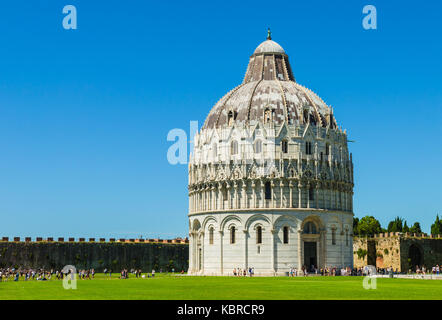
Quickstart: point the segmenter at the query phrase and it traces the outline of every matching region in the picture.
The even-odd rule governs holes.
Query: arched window
[[[303,112],[303,117],[304,123],[308,123],[309,119],[308,112],[309,111],[305,109]]]
[[[349,244],[349,232],[350,231],[346,230],[346,246],[350,245]]]
[[[336,228],[332,228],[332,245],[336,245]]]
[[[228,116],[228,124],[229,126],[233,125],[234,119],[234,113],[233,111],[229,111]]]
[[[210,227],[209,232],[209,244],[213,244],[214,240],[214,228],[212,227]]]
[[[306,149],[305,151],[307,155],[311,155],[312,153],[312,143],[307,141],[305,145]]]
[[[314,189],[313,187],[309,187],[309,200],[312,201],[314,200]]]
[[[268,180],[265,184],[265,199],[270,199],[272,198],[271,189],[271,185],[269,181]]]
[[[284,244],[288,244],[289,240],[289,227],[285,226],[284,228],[283,226],[283,242]]]
[[[328,143],[326,143],[325,152],[326,155],[329,155],[330,153],[330,144]]]
[[[213,148],[213,156],[216,157],[217,155],[217,145],[218,144],[214,143]]]
[[[256,242],[257,244],[261,244],[262,242],[262,228],[263,227],[259,226],[256,229]]]
[[[288,142],[285,140],[283,140],[282,143],[281,148],[282,146],[282,152],[284,153],[288,153]]]
[[[271,110],[267,108],[266,110],[265,108],[264,117],[264,123],[267,123],[271,121]]]
[[[312,222],[308,221],[304,226],[303,231],[304,234],[317,234],[317,230],[316,225]]]
[[[238,152],[238,142],[234,140],[234,141],[231,142],[231,155],[236,155]]]
[[[230,243],[233,244],[235,243],[235,228],[233,225],[230,229]]]
[[[262,141],[259,139],[255,141],[254,146],[254,152],[257,153],[261,153],[262,151]]]
[[[227,200],[228,198],[228,192],[226,183],[224,183],[222,187],[222,194],[223,200]]]

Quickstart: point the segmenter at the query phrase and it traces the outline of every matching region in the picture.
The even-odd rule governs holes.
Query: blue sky
[[[38,1],[1,3],[0,11],[0,236],[129,237],[143,236],[168,238],[187,235],[187,165],[169,165],[166,156],[170,143],[166,139],[169,130],[180,127],[189,132],[189,120],[197,120],[201,125],[210,109],[219,98],[242,81],[250,54],[265,39],[267,27],[272,27],[273,38],[288,52],[296,80],[316,92],[334,109],[338,122],[348,130],[355,168],[354,210],[356,216],[375,215],[384,226],[397,215],[406,219],[409,225],[418,220],[427,233],[437,213],[441,214],[442,104],[442,80],[441,1],[286,1],[274,3],[266,1],[76,1]],[[378,30],[362,29],[362,7],[367,4],[376,5],[378,15]],[[63,5],[72,4],[77,8],[78,30],[62,29]]]

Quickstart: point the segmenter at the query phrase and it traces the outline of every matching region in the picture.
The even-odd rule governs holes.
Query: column
[[[247,270],[248,270],[248,237],[248,230],[243,230],[244,234],[244,269]]]
[[[343,228],[340,233],[340,247],[341,263],[341,267],[344,266],[344,242],[345,238],[344,238],[345,236]]]
[[[231,209],[232,208],[231,205],[231,194],[230,189],[231,191],[230,183],[227,183],[226,187],[227,189],[227,209]]]
[[[273,229],[269,231],[271,231],[272,238],[271,236],[271,248],[272,246],[271,253],[271,270],[274,274],[275,272],[275,237],[276,231],[277,230]]]
[[[210,189],[208,185],[205,190],[206,197],[205,206],[205,211],[210,210]]]
[[[223,231],[221,230],[219,231],[220,237],[220,273],[222,276],[223,272]]]
[[[302,236],[302,230],[298,230],[298,272],[300,271],[303,265],[303,253]]]
[[[211,198],[212,202],[211,206],[211,210],[216,210],[216,198],[215,185],[212,185],[211,192]]]
[[[241,208],[241,202],[240,193],[241,195],[240,185],[241,184],[237,183],[236,188],[236,197],[237,195],[236,203],[236,207],[237,209]]]
[[[263,180],[262,179],[260,183],[261,191],[261,202],[260,207],[262,208],[266,207],[263,205],[265,205],[264,190],[264,185],[265,185]]]
[[[199,268],[200,273],[203,273],[204,271],[204,241],[205,237],[204,235],[204,231],[201,231],[201,245],[199,249],[200,251],[201,249],[201,258],[200,256],[201,261],[200,262],[201,268]],[[198,251],[198,255],[199,257],[199,253]]]
[[[189,264],[188,273],[190,273],[191,274],[193,270],[193,244],[194,244],[192,232],[189,232]]]
[[[315,208],[318,209],[319,209],[319,185],[317,182],[315,190]]]
[[[248,206],[247,186],[247,182],[248,181],[244,180],[242,182],[242,201],[241,208],[242,208],[246,209]]]
[[[256,185],[254,179],[252,182],[251,189],[252,187],[253,202],[253,206],[250,207],[254,208],[257,208],[256,199]]]
[[[289,184],[289,203],[287,207],[290,208],[294,207],[293,206],[293,183],[290,179]]]
[[[317,262],[317,268],[319,268],[321,261],[321,256],[320,251],[321,253],[320,249],[321,249],[320,243],[320,239],[316,241],[316,250],[318,254],[317,255],[317,259],[316,264]]]
[[[236,209],[238,208],[238,185],[236,181],[235,180],[233,187],[233,193],[234,197],[233,202],[233,208]]]
[[[326,247],[326,230],[322,230],[320,233],[321,247],[321,257],[322,265],[324,268],[327,264]]]
[[[206,210],[210,210],[210,188],[208,185],[206,188],[205,194],[206,192],[206,206],[205,210],[208,211]]]
[[[301,208],[302,206],[302,185],[300,181],[298,184],[298,208]]]
[[[325,185],[323,185],[322,188],[322,192],[323,208],[326,209],[327,209],[326,198],[326,194],[325,196],[326,192]]]
[[[310,183],[307,183],[307,188],[306,186],[307,194],[307,208],[310,208]]]
[[[284,183],[282,179],[280,181],[280,208],[283,208],[283,199]]]
[[[193,265],[192,267],[194,273],[197,269],[198,261],[197,251],[196,253],[197,247],[197,235],[196,231],[194,231],[192,232],[193,244],[193,254],[192,252],[193,258]]]

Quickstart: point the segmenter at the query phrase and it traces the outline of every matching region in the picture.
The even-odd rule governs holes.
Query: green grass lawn
[[[298,277],[294,278],[282,277],[269,278],[259,277],[195,277],[175,275],[158,275],[154,278],[138,279],[131,275],[129,279],[121,280],[115,277],[110,280],[102,274],[97,274],[93,280],[77,280],[77,290],[64,290],[61,280],[37,281],[15,281],[0,282],[0,300],[15,299],[155,299],[164,300],[185,299],[198,300],[221,299],[250,299],[254,300],[279,299],[301,300],[322,299],[422,299],[442,299],[442,280],[392,279],[385,278],[377,279],[377,290],[364,290],[362,277]]]

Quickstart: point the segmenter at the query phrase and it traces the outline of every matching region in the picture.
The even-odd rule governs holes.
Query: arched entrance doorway
[[[408,259],[410,266],[410,268],[414,271],[416,271],[416,266],[422,266],[423,261],[422,257],[422,253],[420,248],[417,245],[413,244],[409,247],[408,258]]]
[[[306,267],[309,272],[313,272],[315,268],[319,267],[318,266],[317,261],[317,242],[304,242],[304,263]]]
[[[303,265],[307,270],[309,272],[313,272],[319,267],[320,263],[318,254],[320,250],[321,244],[321,236],[319,231],[319,227],[317,223],[313,221],[306,221],[302,228],[302,234],[303,256],[302,254],[303,261]]]

